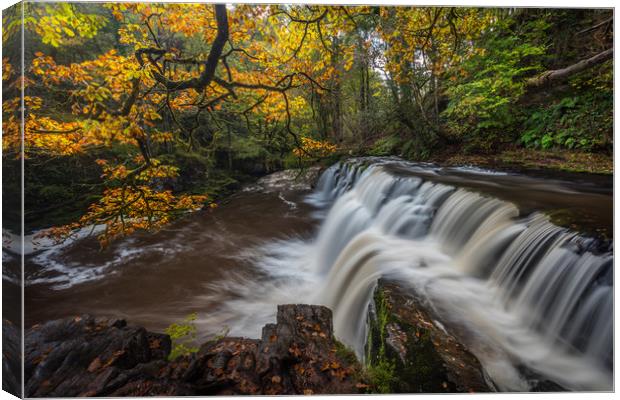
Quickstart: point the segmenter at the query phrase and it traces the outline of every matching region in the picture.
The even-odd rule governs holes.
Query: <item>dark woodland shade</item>
[[[22,378],[22,304],[23,284],[22,279],[21,256],[23,252],[21,240],[23,195],[22,189],[22,157],[19,152],[14,153],[4,149],[2,163],[2,177],[3,181],[2,192],[3,227],[2,237],[3,243],[2,272],[3,276],[2,283],[3,296],[2,319],[2,341],[3,345],[2,362],[2,389],[21,398],[23,393]],[[3,26],[12,25],[20,26],[22,5],[18,4],[3,11]],[[2,85],[4,102],[21,100],[21,85],[11,86],[4,79]],[[6,36],[3,31],[3,53],[17,55],[22,54],[23,50],[19,37],[13,37],[13,40],[5,41]],[[16,76],[21,75],[21,63],[15,63],[14,68]],[[3,138],[6,133],[3,126]]]

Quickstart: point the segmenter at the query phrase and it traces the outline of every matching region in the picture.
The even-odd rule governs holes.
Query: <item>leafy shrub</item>
[[[234,155],[236,159],[253,159],[262,157],[266,157],[268,155],[268,151],[265,149],[263,141],[259,138],[253,135],[249,135],[245,137],[236,137],[232,143],[232,148]]]
[[[590,151],[610,147],[613,128],[613,82],[609,65],[606,72],[602,73],[595,71],[589,72],[571,81],[572,90],[568,95],[531,113],[525,124],[525,130],[521,136],[520,140],[526,147],[546,149],[553,148],[563,148]]]
[[[397,149],[401,142],[397,136],[389,136],[383,137],[374,142],[374,143],[368,152],[369,155],[378,156],[387,156],[395,153]]]
[[[452,72],[446,92],[450,100],[443,114],[450,132],[458,136],[479,136],[484,132],[490,132],[497,136],[501,136],[516,125],[519,115],[516,104],[525,91],[525,77],[541,69],[540,61],[545,52],[545,46],[533,40],[524,40],[525,35],[511,34],[510,21],[505,21],[499,29],[490,31],[479,49]],[[527,28],[542,33],[547,25],[542,19]]]
[[[182,355],[188,355],[197,351],[198,351],[198,347],[195,343],[197,335],[197,329],[194,322],[197,317],[197,313],[192,313],[185,318],[180,324],[174,323],[164,330],[170,336],[172,343],[172,349],[168,360],[173,360]]]

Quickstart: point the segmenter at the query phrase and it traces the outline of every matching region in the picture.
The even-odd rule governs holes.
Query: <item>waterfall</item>
[[[427,180],[419,176],[396,173],[395,168],[418,168],[394,159],[365,160],[357,159],[329,167],[321,176],[315,192],[307,198],[309,203],[325,210],[320,230],[301,258],[318,277],[311,301],[332,307],[336,335],[362,358],[367,331],[366,317],[373,290],[379,277],[389,277],[428,299],[441,323],[452,328],[479,359],[496,386],[503,390],[528,390],[528,384],[518,368],[522,364],[570,389],[612,390],[613,318],[612,253],[593,250],[592,240],[553,224],[542,212],[521,212],[517,205],[469,190]]]

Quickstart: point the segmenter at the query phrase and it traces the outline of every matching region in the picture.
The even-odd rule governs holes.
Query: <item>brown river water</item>
[[[47,267],[39,265],[41,258],[27,257],[26,279],[32,282],[25,289],[25,326],[53,319],[86,313],[119,316],[155,331],[161,331],[190,313],[207,314],[222,303],[240,296],[212,283],[238,279],[258,280],[260,272],[242,257],[243,251],[271,240],[294,236],[309,237],[315,224],[309,216],[311,207],[302,201],[308,190],[274,192],[244,191],[232,196],[214,209],[196,212],[154,234],[143,233],[115,242],[103,251],[94,237],[86,238],[68,246],[60,252],[46,256]],[[201,331],[205,336],[224,330],[224,323]],[[80,273],[62,273],[75,267],[80,268]]]

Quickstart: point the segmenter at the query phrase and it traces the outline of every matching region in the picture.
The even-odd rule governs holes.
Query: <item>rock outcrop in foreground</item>
[[[359,383],[360,371],[359,363],[347,356],[333,336],[331,311],[327,307],[302,305],[284,305],[278,307],[277,323],[264,326],[261,339],[249,339],[228,337],[205,343],[197,353],[167,361],[172,345],[167,335],[148,332],[144,328],[127,325],[125,321],[101,319],[85,316],[49,322],[29,329],[25,338],[25,396],[31,397],[194,395],[269,394],[331,394],[358,393],[367,386]]]
[[[372,375],[376,375],[374,380],[378,390],[387,393],[443,393],[466,392],[487,392],[492,390],[485,377],[482,366],[476,357],[471,353],[453,336],[444,330],[428,311],[429,310],[411,290],[403,290],[398,284],[381,279],[375,291],[372,311],[369,316],[369,336],[367,342],[367,361]]]
[[[445,329],[434,315],[430,306],[410,287],[403,287],[398,283],[390,280],[380,279],[374,293],[372,306],[369,315],[369,331],[366,347],[366,366],[369,372],[373,390],[386,393],[435,393],[488,392],[498,390],[487,377],[480,362],[459,339]],[[529,383],[531,392],[561,392],[567,390],[556,383],[551,381],[522,364],[519,369],[523,379]]]

